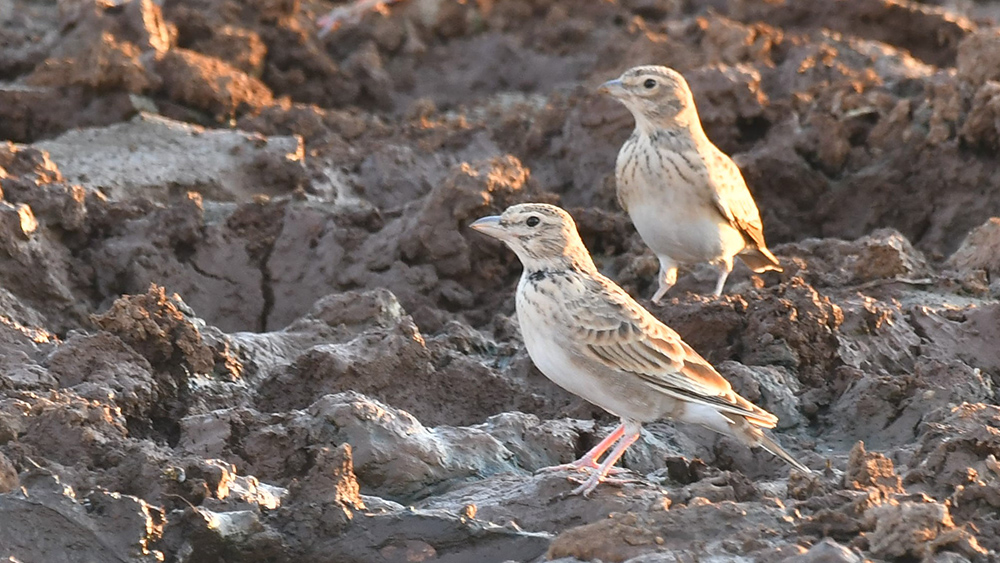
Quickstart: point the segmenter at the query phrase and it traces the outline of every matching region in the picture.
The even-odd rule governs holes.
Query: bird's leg
[[[727,259],[724,259],[717,265],[718,275],[716,286],[714,292],[714,296],[721,296],[726,281],[733,267],[733,261],[731,257]]]
[[[626,433],[616,445],[612,451],[596,471],[592,472],[588,479],[570,493],[571,495],[580,494],[586,497],[596,488],[599,483],[607,480],[607,476],[610,471],[612,466],[623,456],[627,448],[635,442],[640,436],[641,426],[636,425],[636,427],[626,429]]]
[[[652,302],[657,305],[661,305],[661,301],[666,292],[676,283],[678,268],[678,264],[669,258],[664,256],[659,256],[660,268],[658,276],[658,281],[659,285],[657,290],[652,297]]]
[[[608,448],[624,435],[625,429],[625,424],[621,423],[616,429],[589,451],[580,459],[568,464],[563,464],[540,469],[539,472],[547,472],[565,470],[574,470],[595,469],[599,468],[597,460]]]

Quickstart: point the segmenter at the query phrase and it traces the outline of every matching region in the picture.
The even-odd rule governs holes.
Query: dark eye
[[[525,222],[527,226],[532,227],[533,227],[539,224],[540,220],[537,216],[530,216]]]
[[[650,89],[654,88],[657,84],[656,80],[649,78],[651,79],[646,79],[643,84],[646,89]]]

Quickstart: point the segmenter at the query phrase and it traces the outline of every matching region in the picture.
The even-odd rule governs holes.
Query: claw
[[[597,483],[620,487],[631,484],[640,484],[644,482],[641,479],[635,478],[624,478],[622,479],[605,476],[598,479]],[[593,478],[592,476],[587,479],[583,479],[572,476],[567,477],[568,480],[579,485],[588,485]],[[578,494],[584,487],[580,487],[569,494]],[[628,473],[627,469],[621,469],[614,474]],[[596,483],[587,493],[596,488]]]
[[[601,468],[595,461],[588,464],[581,464],[579,459],[577,462],[546,467],[535,470],[535,474],[546,473],[553,473],[561,471],[569,471],[590,473]],[[628,472],[627,469],[619,467],[611,467],[608,472],[609,475],[615,475]]]
[[[620,479],[608,477],[597,472],[590,472],[589,478],[584,479],[574,476],[567,476],[567,481],[581,485],[572,490],[560,494],[555,497],[561,500],[571,496],[581,495],[585,498],[590,498],[591,493],[596,489],[599,484],[605,484],[618,487],[622,487],[629,484],[641,484],[641,480],[633,478]],[[619,469],[616,473],[626,472],[629,470]]]

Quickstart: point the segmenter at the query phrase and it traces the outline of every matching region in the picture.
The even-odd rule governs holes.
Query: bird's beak
[[[506,231],[500,224],[500,216],[489,216],[478,219],[470,225],[470,228],[497,239],[503,239]]]
[[[624,85],[620,79],[614,79],[606,82],[601,85],[598,90],[601,93],[608,94],[617,98],[622,96],[625,92]]]

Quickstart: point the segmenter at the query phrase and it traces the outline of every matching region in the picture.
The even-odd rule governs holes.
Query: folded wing
[[[657,320],[608,279],[596,281],[604,287],[590,294],[602,296],[590,302],[576,302],[570,310],[566,311],[579,331],[577,335],[589,356],[612,371],[624,372],[636,375],[652,389],[680,400],[708,405],[720,411],[744,417],[755,426],[774,428],[777,418],[735,393],[730,384],[718,372],[671,329]]]

